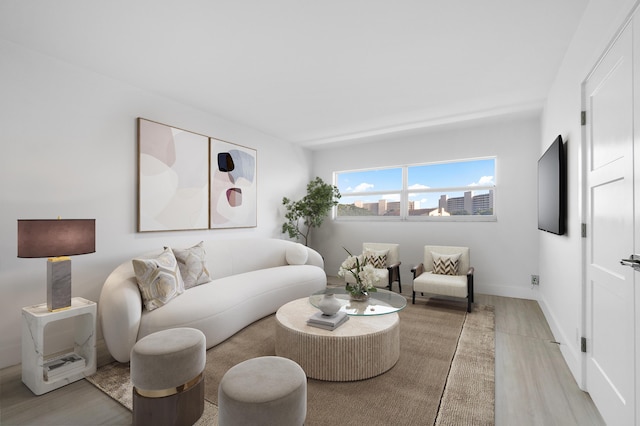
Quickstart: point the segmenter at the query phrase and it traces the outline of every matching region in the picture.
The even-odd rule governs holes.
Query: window
[[[366,216],[373,217],[400,216],[401,209],[400,205],[403,186],[403,168],[387,168],[335,173],[335,184],[338,188],[342,197],[336,213],[338,217],[357,217]]]
[[[338,172],[334,174],[335,184],[339,189],[342,196],[337,211],[337,218],[361,218],[381,220],[399,219],[408,220],[495,220],[495,158],[469,160],[404,166],[400,167]]]

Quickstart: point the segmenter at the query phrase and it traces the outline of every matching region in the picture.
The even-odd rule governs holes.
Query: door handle
[[[631,254],[628,259],[621,259],[620,264],[623,265],[632,267],[635,271],[640,271],[640,255],[632,254]]]

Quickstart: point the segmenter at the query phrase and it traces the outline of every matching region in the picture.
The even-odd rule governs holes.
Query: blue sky
[[[422,188],[465,187],[474,185],[495,183],[495,159],[484,159],[461,162],[428,164],[421,166],[413,166],[409,168],[408,184],[410,188]],[[402,189],[402,168],[390,168],[392,169],[358,171],[338,174],[337,185],[342,195],[351,192],[398,190]]]

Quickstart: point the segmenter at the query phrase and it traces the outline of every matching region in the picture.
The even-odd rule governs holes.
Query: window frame
[[[338,175],[342,174],[393,169],[402,169],[402,188],[398,190],[368,191],[341,193],[341,199],[361,196],[365,197],[391,195],[399,195],[400,209],[400,214],[388,216],[383,215],[343,216],[338,216],[338,204],[333,208],[332,219],[338,221],[397,221],[420,222],[497,222],[497,203],[498,181],[497,177],[498,163],[497,155],[482,157],[400,165],[346,170],[333,172],[333,184],[337,186],[338,182]],[[408,188],[409,170],[414,167],[418,167],[443,164],[471,162],[481,160],[494,160],[494,166],[493,185],[437,187],[414,190]],[[409,201],[411,197],[420,194],[426,194],[458,192],[463,193],[469,191],[493,191],[493,215],[477,215],[425,216],[413,216],[409,214]]]

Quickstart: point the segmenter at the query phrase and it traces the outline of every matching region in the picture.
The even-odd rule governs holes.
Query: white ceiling
[[[121,0],[99,1],[77,0],[1,0],[0,5],[0,38],[108,76],[310,148],[403,130],[428,128],[434,125],[506,113],[540,110],[588,0],[181,0]]]

